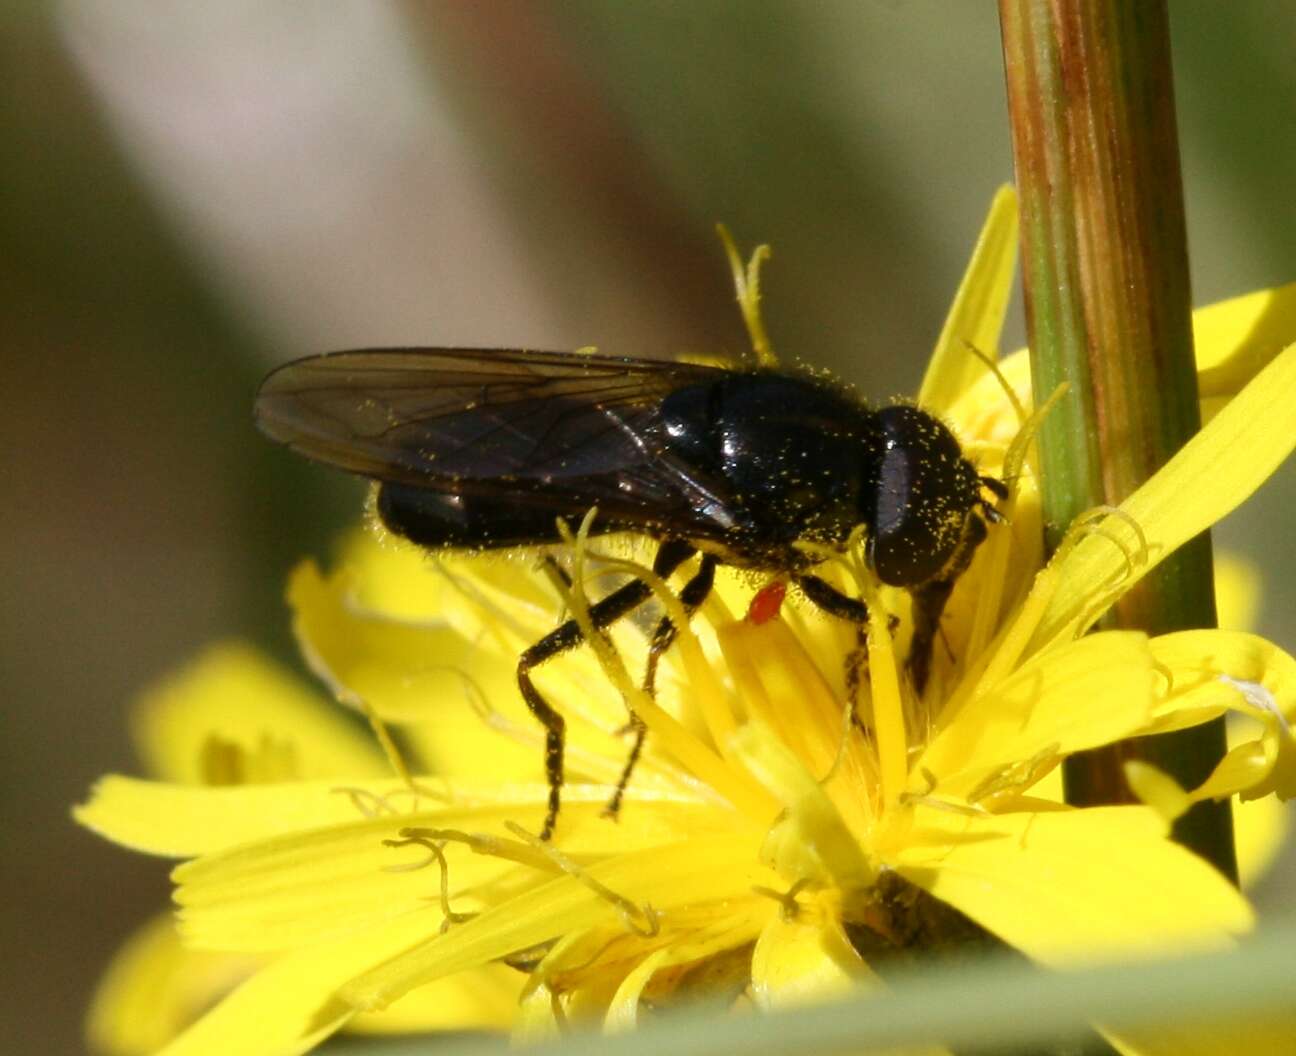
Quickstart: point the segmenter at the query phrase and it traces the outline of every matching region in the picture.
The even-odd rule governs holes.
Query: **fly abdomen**
[[[521,504],[511,499],[438,492],[403,484],[385,483],[378,488],[377,512],[381,521],[390,531],[419,545],[431,548],[492,549],[556,543],[560,541],[556,525],[558,510]]]

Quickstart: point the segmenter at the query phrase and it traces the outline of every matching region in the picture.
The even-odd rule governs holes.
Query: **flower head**
[[[779,607],[751,577],[729,572],[690,622],[672,585],[651,574],[632,542],[574,537],[563,576],[531,557],[430,556],[396,540],[359,536],[329,576],[308,562],[295,572],[288,593],[306,660],[340,700],[365,709],[382,735],[399,775],[197,789],[106,778],[80,818],[121,842],[194,859],[175,870],[184,937],[198,948],[259,954],[266,965],[167,1050],[268,1052],[306,1045],[364,1012],[394,1015],[433,985],[462,988],[512,972],[520,995],[514,1032],[535,1038],[576,1020],[624,1029],[652,1009],[705,996],[771,1007],[869,984],[890,959],[992,936],[1049,966],[1221,942],[1251,925],[1247,902],[1209,866],[1168,839],[1168,820],[1192,797],[1289,788],[1293,661],[1270,643],[1236,632],[1189,632],[1152,639],[1136,632],[1085,633],[1117,597],[1167,554],[1243,500],[1296,444],[1296,348],[1278,355],[1243,389],[1246,318],[1274,300],[1234,302],[1206,318],[1223,336],[1202,348],[1218,394],[1237,393],[1199,437],[1124,505],[1077,524],[1047,566],[1041,561],[1038,493],[1031,468],[1033,405],[1020,356],[991,365],[1012,270],[1016,211],[1006,193],[996,203],[919,398],[949,422],[983,472],[1009,484],[1003,514],[950,596],[926,689],[919,695],[903,675],[914,629],[908,594],[877,584],[857,546],[823,556],[822,575],[869,604],[865,629],[823,615],[793,596]],[[1256,715],[1262,735],[1233,752],[1203,789],[1173,792],[1148,777],[1148,806],[1067,809],[1046,783],[1068,753],[1214,718],[1231,709]],[[516,695],[517,654],[553,628],[564,610],[582,624],[588,645],[545,664],[534,677],[567,720],[567,781],[555,839],[537,838],[549,795],[540,767],[541,732]],[[587,606],[626,575],[644,580],[680,630],[649,696],[639,685],[649,642],[638,624],[594,632]],[[633,713],[648,733],[615,821],[605,808],[627,765],[626,722]]]

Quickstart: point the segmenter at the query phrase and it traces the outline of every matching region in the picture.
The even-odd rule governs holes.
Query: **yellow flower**
[[[143,695],[133,714],[132,733],[145,767],[162,781],[179,786],[216,787],[381,778],[389,769],[381,752],[360,726],[341,714],[329,702],[244,644],[230,642],[211,646],[184,669]],[[87,1036],[93,1050],[120,1056],[138,1056],[156,1051],[240,983],[266,964],[264,956],[192,949],[183,944],[169,912],[147,922],[119,951],[97,988],[88,1019]],[[357,1016],[347,1029],[374,1031],[485,1027],[508,1028],[520,985],[513,972],[499,971],[486,983],[467,990],[457,984],[421,994],[381,1017]],[[292,828],[291,814],[278,824]]]
[[[553,844],[536,839],[546,802],[538,728],[516,697],[517,653],[552,628],[564,606],[580,619],[611,571],[646,576],[632,544],[576,542],[570,590],[528,558],[431,558],[392,539],[357,538],[333,575],[303,564],[288,587],[306,660],[338,697],[398,726],[399,741],[430,762],[429,774],[212,788],[105,778],[78,815],[85,824],[136,848],[194,859],[175,870],[184,936],[195,948],[264,956],[267,965],[166,1048],[168,1053],[300,1051],[365,1012],[381,1015],[450,980],[465,994],[494,972],[515,970],[524,987],[512,1029],[523,1038],[545,1037],[572,1020],[623,1030],[653,1009],[703,997],[772,1008],[870,985],[892,959],[990,934],[1049,967],[1217,944],[1252,925],[1248,903],[1206,864],[1167,839],[1168,820],[1188,796],[1287,784],[1293,660],[1274,646],[1241,632],[1085,633],[1112,602],[1167,554],[1241,502],[1296,445],[1296,350],[1262,346],[1296,296],[1288,289],[1199,312],[1206,396],[1222,404],[1207,429],[1120,509],[1076,526],[1050,564],[1041,568],[1039,506],[1021,414],[1031,401],[1020,353],[994,372],[966,346],[993,353],[1011,280],[1016,207],[1006,191],[997,199],[919,398],[947,418],[983,470],[1010,483],[1006,524],[994,528],[950,598],[927,690],[917,699],[901,677],[908,636],[908,596],[876,585],[853,550],[824,567],[870,603],[866,673],[852,702],[856,630],[791,600],[776,620],[743,619],[754,585],[729,574],[666,656],[652,701],[635,687],[646,641],[632,625],[539,668],[535,679],[568,719],[567,786]],[[1153,806],[1067,809],[1040,784],[1068,753],[1214,717],[1232,709],[1258,716],[1262,733],[1195,794],[1154,789]],[[624,764],[627,704],[647,723],[648,741],[616,822],[603,811]],[[1171,1051],[1140,1039],[1136,1052]]]

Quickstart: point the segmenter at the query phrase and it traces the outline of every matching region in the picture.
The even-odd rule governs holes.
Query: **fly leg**
[[[796,584],[811,602],[828,614],[860,626],[868,624],[869,612],[865,603],[859,599],[846,595],[823,579],[813,574],[800,574],[795,577]]]
[[[912,588],[914,630],[909,653],[908,670],[917,694],[921,696],[929,678],[935,637],[940,631],[941,616],[958,577],[969,565],[977,548],[987,535],[987,526],[981,515],[974,513],[968,517],[961,542],[949,564],[939,577]],[[993,511],[992,519],[1001,517],[992,507],[987,507],[987,512]],[[992,478],[982,478],[984,482]]]
[[[859,696],[868,668],[867,634],[864,625],[856,624],[855,629],[855,646],[845,656],[845,683],[846,697],[851,709],[852,720],[859,725],[858,711]]]
[[[932,655],[936,636],[940,629],[940,622],[943,611],[954,585],[954,579],[937,579],[912,589],[913,632],[907,666],[916,693],[921,697],[930,675]]]
[[[690,617],[709,595],[714,584],[714,574],[717,561],[713,555],[703,554],[697,570],[681,590],[679,597],[686,614]],[[605,816],[616,818],[633,770],[640,756],[646,734],[646,727],[641,717],[632,711],[628,727],[634,738],[628,758],[613,794],[604,812]],[[650,644],[643,684],[644,691],[650,698],[654,696],[656,675],[660,659],[677,637],[678,629],[669,616],[663,616],[656,626]]]
[[[856,631],[857,645],[845,657],[845,680],[847,699],[850,703],[852,717],[855,722],[859,721],[855,711],[867,661],[867,651],[865,645],[865,630],[869,617],[867,605],[862,601],[845,594],[821,578],[811,574],[803,574],[795,577],[797,585],[811,602],[828,614],[854,624]]]
[[[558,815],[563,774],[565,735],[565,722],[561,714],[546,701],[534,687],[530,673],[534,667],[577,646],[584,639],[579,626],[574,619],[567,621],[522,653],[517,666],[517,680],[523,701],[545,728],[545,771],[549,789],[548,804],[540,838],[547,841],[552,835]],[[652,591],[643,581],[634,580],[623,585],[589,608],[590,621],[596,631],[602,631],[647,601]],[[660,546],[652,568],[659,577],[666,578],[695,552],[693,546],[681,541],[667,541]]]

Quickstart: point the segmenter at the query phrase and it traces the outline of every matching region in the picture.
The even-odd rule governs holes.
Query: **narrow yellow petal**
[[[484,619],[479,609],[476,637],[465,639],[449,618],[413,621],[361,605],[354,570],[324,576],[312,562],[305,562],[292,573],[288,594],[295,613],[294,627],[308,663],[343,703],[372,707],[381,718],[408,724],[425,763],[450,776],[497,776],[507,780],[539,775],[543,758],[541,726],[522,704],[515,676],[518,646],[501,642],[525,641],[509,632],[493,644],[486,627],[502,627],[501,620]],[[548,700],[563,700],[571,776],[617,779],[624,750],[611,735],[626,719],[625,705],[589,650],[578,650],[543,666],[535,680]],[[682,728],[678,720],[645,702],[642,713],[652,731],[649,752],[668,752],[723,795],[738,803],[762,798],[760,792],[723,764],[711,749]],[[462,575],[462,589],[479,598],[484,583],[475,570],[473,576]],[[554,613],[548,615],[546,631],[555,627]],[[469,603],[460,596],[455,604],[462,608]],[[581,769],[582,758],[596,765]]]
[[[999,684],[991,686],[943,722],[943,728],[919,758],[910,781],[910,793],[970,796],[977,800],[996,794],[1023,791],[1064,755],[1111,742],[1141,731],[1152,717],[1157,681],[1147,637],[1137,632],[1103,632],[1063,645],[1027,663]]]
[[[623,910],[574,876],[563,876],[492,908],[430,941],[412,943],[410,949],[353,981],[345,989],[343,997],[358,1009],[372,1010],[383,1007],[417,986],[581,929],[615,923]],[[591,866],[587,875],[630,902],[652,912],[667,914],[676,907],[713,901],[753,898],[752,886],[777,884],[776,876],[756,864],[756,844],[751,835],[714,837],[617,857]]]
[[[1031,642],[1033,649],[1083,632],[1100,616],[1111,599],[1104,592],[1126,590],[1183,543],[1210,526],[1248,497],[1296,447],[1296,345],[1279,354],[1235,399],[1130,498],[1120,505],[1121,514],[1106,517],[1088,538],[1082,540],[1059,561],[1060,583]],[[1127,567],[1129,553],[1137,554],[1140,545],[1130,522],[1137,524],[1147,544],[1146,558]]]
[[[1167,839],[1164,822],[1149,808],[1126,806],[990,817],[958,816],[927,809],[914,831],[924,837],[901,853],[896,867],[907,879],[954,906],[1010,944],[1046,964],[1057,966],[1114,958],[1155,955],[1214,946],[1252,927],[1254,914],[1243,896],[1204,860]]]
[[[695,922],[683,918],[672,933],[643,940],[646,944],[661,943],[661,948],[644,959],[621,980],[608,1004],[603,1024],[607,1031],[624,1030],[637,1025],[645,993],[652,999],[653,1006],[695,1004],[709,1002],[732,1002],[748,986],[751,976],[752,949],[768,918],[776,913],[772,904],[755,898],[742,904],[738,913],[716,912],[709,906],[694,914]]]
[[[1241,885],[1248,890],[1268,874],[1288,838],[1291,820],[1290,807],[1275,796],[1266,796],[1248,801],[1234,801],[1233,806],[1235,840]]]
[[[1230,750],[1205,782],[1191,793],[1194,799],[1222,798],[1237,793],[1246,801],[1272,794],[1285,801],[1296,798],[1296,738],[1285,719],[1269,712],[1262,722],[1262,734],[1258,739],[1242,741]],[[1265,695],[1261,689],[1257,696]]]
[[[850,823],[863,826],[869,803],[857,792],[872,777],[861,739],[854,736],[841,697],[830,688],[824,675],[787,622],[781,619],[758,625],[748,620],[732,621],[716,630],[728,670],[751,718],[760,722],[799,759],[803,767],[822,778],[836,767],[835,782],[850,790],[840,808]],[[842,667],[840,654],[834,656]]]
[[[358,815],[356,804],[336,789],[346,782],[322,781],[269,785],[210,787],[166,784],[110,774],[95,784],[89,802],[73,809],[75,820],[110,840],[139,851],[170,857],[191,857],[298,830],[354,821]],[[388,794],[404,787],[394,780],[367,786],[374,795]]]
[[[1029,411],[1032,405],[1030,366],[1028,350],[1020,349],[1004,357],[996,363],[998,374],[986,372],[965,391],[947,414],[961,437],[1006,449],[1019,430],[1021,423],[1016,409],[1004,393],[1005,382],[1020,404]]]
[[[405,817],[388,817],[266,840],[254,845],[187,863],[175,871],[181,928],[187,943],[197,948],[242,951],[272,951],[292,949],[320,939],[331,940],[393,918],[431,916],[438,925],[443,916],[436,899],[440,875],[435,865],[401,872],[391,870],[428,857],[427,852],[383,846],[383,839],[396,840],[409,822]],[[452,881],[459,883],[478,878],[481,864],[491,863],[499,873],[503,864],[466,854],[452,863]],[[459,901],[452,900],[455,909],[473,909]]]
[[[869,620],[867,639],[875,742],[878,762],[882,810],[893,807],[904,789],[909,772],[909,739],[895,653],[887,616],[875,598],[869,598]]]
[[[1274,289],[1256,292],[1195,310],[1193,316],[1196,357],[1205,420],[1211,417],[1285,347],[1296,338],[1296,283]],[[1000,381],[988,373],[979,378],[947,413],[965,437],[1006,445],[1017,429],[1017,418],[1011,406],[1003,399]],[[997,366],[1023,405],[1032,405],[1028,349],[1019,349],[1004,357]]]
[[[1296,282],[1280,287],[1250,293],[1198,309],[1193,314],[1193,329],[1199,378],[1199,389],[1203,397],[1235,394],[1282,349],[1296,339]]]
[[[517,1014],[519,998],[526,977],[515,969],[500,962],[465,971],[414,990],[379,1013],[358,1013],[346,1026],[348,1032],[385,1035],[446,1031],[458,1032],[477,1030],[509,1031]]]
[[[1217,765],[1205,782],[1191,792],[1195,800],[1221,799],[1243,792],[1250,792],[1263,787],[1272,774],[1275,760],[1263,741],[1250,741],[1230,749],[1223,759]]]
[[[336,935],[397,915],[430,913],[440,921],[443,909],[438,900],[442,875],[436,856],[426,846],[385,846],[384,840],[400,841],[404,829],[472,834],[489,853],[492,839],[516,845],[505,825],[522,816],[538,824],[545,799],[543,790],[535,789],[530,804],[471,804],[464,801],[414,813],[378,813],[373,817],[268,839],[186,863],[174,871],[184,933],[191,944],[208,949],[273,950]],[[726,814],[688,804],[658,803],[627,811],[623,825],[601,819],[605,789],[575,789],[564,806],[563,852],[582,861],[609,854],[627,854],[691,836],[701,840],[733,829]],[[458,838],[444,847],[451,912],[462,913],[482,908],[478,887],[516,869],[514,857],[476,852]],[[544,870],[536,882],[557,869],[534,852],[522,856]],[[748,836],[754,851],[758,836]]]
[[[969,346],[992,359],[997,358],[999,340],[1007,305],[1011,292],[1017,249],[1018,215],[1016,195],[1012,186],[1003,186],[997,192],[922,382],[917,403],[939,414],[947,413],[961,394],[987,373],[985,365],[970,351]]]
[[[88,1017],[87,1032],[93,1049],[114,1056],[138,1056],[155,1052],[198,1018],[201,1014],[260,966],[260,959],[191,950],[183,947],[170,913],[157,916],[137,931],[118,952],[97,988]]]
[[[424,937],[411,928],[407,919],[399,919],[336,942],[315,944],[278,959],[263,968],[162,1050],[159,1056],[289,1056],[307,1051],[347,1023],[355,1011],[334,996],[347,981]]]
[[[1168,827],[1192,807],[1192,799],[1173,778],[1158,768],[1140,760],[1130,760],[1125,763],[1124,772],[1128,784],[1139,800],[1153,809]]]

